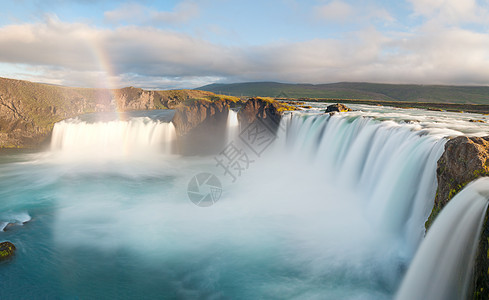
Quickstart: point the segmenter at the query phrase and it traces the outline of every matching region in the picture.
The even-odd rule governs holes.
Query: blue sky
[[[215,82],[273,81],[307,83],[325,83],[343,81],[434,84],[468,84],[487,85],[489,76],[489,1],[465,0],[408,0],[404,1],[342,0],[285,0],[253,1],[209,0],[194,1],[190,0],[156,1],[34,0],[0,1],[0,76],[72,86],[95,87],[120,87],[129,85],[152,89],[191,88]]]

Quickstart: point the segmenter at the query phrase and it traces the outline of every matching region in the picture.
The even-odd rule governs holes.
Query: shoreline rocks
[[[6,241],[0,243],[0,261],[2,261],[6,260],[10,258],[15,254],[16,248],[14,244],[10,242]]]

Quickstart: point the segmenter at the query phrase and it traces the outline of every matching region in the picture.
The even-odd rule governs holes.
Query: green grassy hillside
[[[258,96],[284,98],[324,98],[347,99],[362,99],[396,101],[443,103],[484,104],[489,104],[489,86],[454,86],[432,85],[410,85],[388,84],[356,83],[342,82],[344,83],[321,84],[317,85],[307,84],[288,84],[272,82],[252,82],[250,83],[218,84],[212,84],[198,88],[198,90],[202,90],[237,96]]]

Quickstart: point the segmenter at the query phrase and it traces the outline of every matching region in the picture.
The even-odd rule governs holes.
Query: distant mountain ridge
[[[350,99],[381,100],[393,101],[454,103],[475,104],[489,104],[489,86],[468,86],[434,85],[394,84],[362,83],[363,82],[345,82],[325,84],[292,84],[273,82],[248,82],[246,83],[218,84],[212,84],[200,87],[195,89],[236,96],[255,96],[285,98],[317,98]]]

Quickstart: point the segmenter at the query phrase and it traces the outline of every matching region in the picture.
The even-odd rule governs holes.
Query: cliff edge
[[[77,88],[58,86],[4,78],[0,78],[0,148],[36,148],[48,141],[53,127],[56,122],[83,114],[96,112],[165,109],[173,109],[182,103],[191,102],[195,100],[210,101],[224,101],[233,107],[241,104],[241,100],[237,97],[218,95],[211,92],[195,90],[175,90],[151,91],[133,87],[112,90],[106,89]]]
[[[436,217],[446,204],[466,185],[476,179],[483,176],[489,176],[489,136],[483,137],[469,137],[461,136],[451,139],[446,143],[444,152],[438,161],[437,174],[438,187],[432,212],[428,220],[425,225],[427,230],[434,221]],[[479,243],[474,270],[474,274],[472,286],[474,299],[489,299],[489,226],[486,215]]]
[[[85,113],[111,110],[111,96],[109,90],[77,88],[70,88],[10,79],[0,78],[0,148],[29,148],[38,146],[48,138],[55,122]]]

